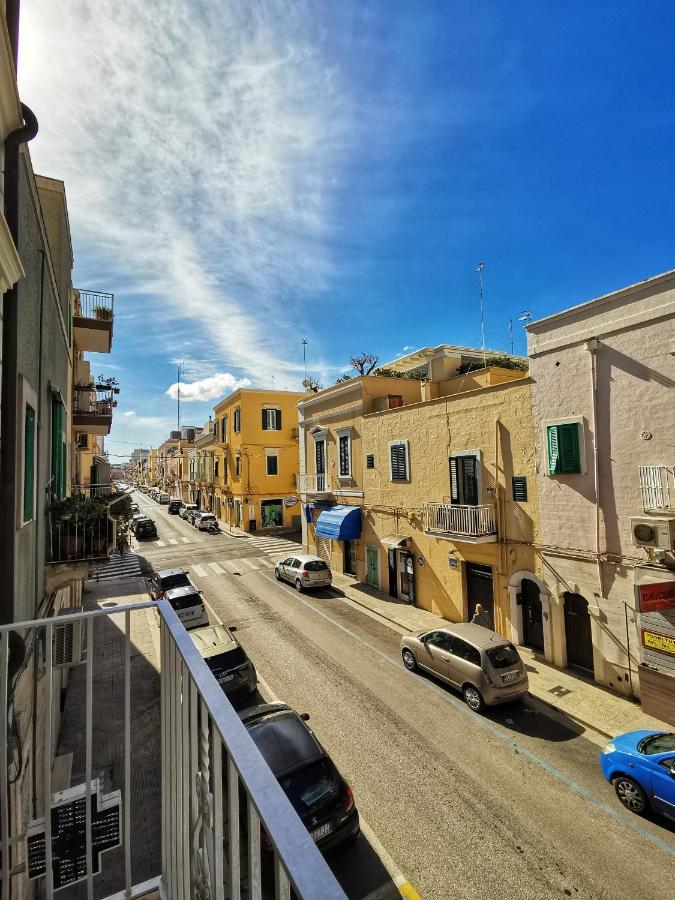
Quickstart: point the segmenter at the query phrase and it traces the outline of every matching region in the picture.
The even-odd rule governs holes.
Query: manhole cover
[[[571,690],[559,685],[551,688],[548,692],[558,697],[563,697],[572,692]]]
[[[108,601],[101,604],[99,604],[103,607],[113,607],[118,605],[119,604],[115,601]]]

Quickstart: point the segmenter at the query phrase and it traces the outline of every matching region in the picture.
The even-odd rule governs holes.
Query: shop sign
[[[675,656],[675,638],[664,634],[643,629],[642,632],[642,642],[645,647],[656,651]]]
[[[456,569],[458,568],[458,562],[457,558],[454,557],[449,555],[448,560],[449,567]]]
[[[658,612],[670,609],[675,609],[675,581],[668,581],[642,585],[639,585],[639,595],[640,611],[643,613]]]
[[[298,502],[298,498],[293,496],[288,497],[284,498],[283,502],[286,507],[291,507],[297,504]]]

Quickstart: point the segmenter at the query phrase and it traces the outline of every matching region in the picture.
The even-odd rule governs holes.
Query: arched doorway
[[[539,586],[529,578],[523,578],[520,589],[520,593],[523,621],[523,636],[525,645],[535,650],[544,652],[543,613]]]
[[[564,612],[567,658],[568,665],[593,673],[593,648],[590,615],[588,609],[588,603],[584,597],[578,594],[567,592],[563,594],[564,604]]]

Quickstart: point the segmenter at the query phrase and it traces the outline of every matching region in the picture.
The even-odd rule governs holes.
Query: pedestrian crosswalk
[[[126,550],[122,556],[119,551],[115,550],[110,556],[109,560],[103,565],[97,568],[92,575],[93,579],[99,580],[138,576],[142,575],[142,569],[139,556],[133,550]]]
[[[296,541],[278,537],[259,535],[248,535],[247,538],[250,543],[263,552],[280,560],[285,555],[296,554],[302,552],[302,546]]]
[[[151,542],[151,545],[159,548],[167,546],[174,546],[179,544],[178,538],[167,538],[165,539],[161,539]],[[184,544],[200,543],[200,539],[194,539],[190,537],[180,536],[180,541]]]
[[[274,567],[274,562],[266,557],[247,557],[243,558],[229,559],[190,565],[190,571],[200,577],[207,577],[216,575],[235,574],[241,575],[250,571],[258,571],[269,570]]]

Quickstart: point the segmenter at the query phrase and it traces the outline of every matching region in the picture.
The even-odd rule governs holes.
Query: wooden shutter
[[[392,444],[390,449],[391,459],[391,466],[392,480],[407,480],[406,448],[404,443]]]
[[[339,474],[342,476],[348,476],[350,471],[349,450],[349,437],[345,435],[341,435],[339,438]]]
[[[458,459],[454,457],[449,459],[450,471],[451,493],[451,504],[460,504],[458,472]]]
[[[34,493],[34,460],[35,438],[35,412],[30,406],[26,404],[25,413],[24,436],[24,469],[23,518],[24,522],[30,521],[33,517]]]
[[[462,479],[463,501],[464,504],[474,506],[478,504],[477,464],[476,458],[472,456],[465,456],[461,458]]]
[[[276,430],[282,430],[282,414],[280,409],[275,409],[275,422]]]
[[[262,410],[262,429],[264,430],[268,430],[268,410],[264,407]]]
[[[578,428],[577,423],[568,423],[563,425],[559,426],[559,448],[561,464],[561,472],[567,474],[576,474],[580,473],[580,454]]]
[[[234,411],[234,429],[235,433],[239,433],[240,429],[240,409],[238,406]]]
[[[528,498],[527,491],[527,479],[523,476],[514,476],[512,479],[512,489],[513,501],[518,502],[526,502]]]
[[[316,473],[319,474],[325,474],[325,442],[322,440],[316,442],[315,447]]]
[[[366,468],[369,469],[374,469],[375,465],[375,461],[374,456],[373,454],[368,454],[366,457]]]
[[[558,426],[548,426],[547,430],[548,448],[548,470],[550,475],[558,474],[560,465],[559,447]]]

